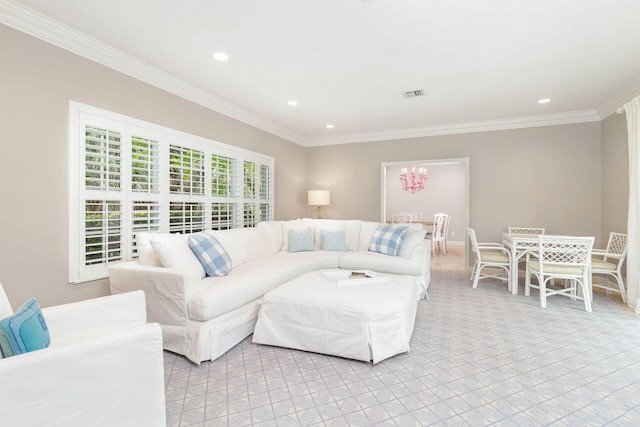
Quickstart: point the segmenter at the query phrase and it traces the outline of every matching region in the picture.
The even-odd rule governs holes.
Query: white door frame
[[[465,234],[463,239],[465,248],[464,253],[464,267],[467,268],[468,264],[468,258],[466,230],[469,226],[469,212],[470,176],[469,172],[470,166],[470,160],[468,156],[463,158],[434,159],[428,160],[416,160],[385,162],[381,162],[381,201],[380,222],[385,222],[386,218],[386,183],[387,167],[410,166],[424,166],[450,164],[464,164],[465,170],[465,189],[464,212],[465,210],[464,226]]]

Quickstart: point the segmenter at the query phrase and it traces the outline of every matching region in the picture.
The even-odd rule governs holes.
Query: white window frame
[[[170,232],[169,206],[171,202],[184,203],[202,203],[204,207],[204,230],[212,229],[212,203],[228,203],[236,206],[237,219],[233,224],[234,228],[244,228],[244,204],[255,204],[255,212],[260,215],[262,205],[269,204],[269,218],[257,218],[264,220],[274,220],[274,181],[275,161],[273,157],[176,130],[70,100],[69,107],[68,179],[69,187],[69,283],[81,283],[108,277],[109,261],[93,265],[86,265],[85,200],[118,200],[121,204],[121,217],[122,239],[120,249],[122,256],[121,262],[135,259],[132,213],[134,202],[141,201],[156,202],[160,205],[159,232]],[[121,142],[120,191],[85,189],[85,126],[93,126],[120,132]],[[205,169],[204,194],[178,194],[170,192],[169,171],[169,147],[172,145],[203,152]],[[131,190],[131,140],[133,136],[151,139],[158,142],[159,162],[158,167],[159,193],[140,192]],[[211,194],[211,155],[228,157],[236,162],[238,171],[235,195],[215,196]],[[244,173],[243,166],[245,161],[255,163],[255,193],[253,197],[244,197]],[[261,167],[269,167],[268,199],[261,198]]]

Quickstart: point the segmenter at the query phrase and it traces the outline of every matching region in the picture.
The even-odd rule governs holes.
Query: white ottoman
[[[262,300],[253,336],[254,343],[278,346],[332,355],[375,363],[400,353],[409,351],[409,342],[413,331],[420,289],[419,282],[408,276],[388,275],[391,279],[385,283],[341,286],[322,271],[318,271],[305,274],[267,293]]]

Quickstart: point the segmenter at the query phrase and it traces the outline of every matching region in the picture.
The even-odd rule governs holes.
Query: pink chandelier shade
[[[418,169],[417,175],[414,166],[409,174],[406,168],[402,168],[400,176],[400,180],[402,185],[402,190],[411,192],[411,194],[415,194],[416,192],[424,189],[424,185],[427,179],[426,169],[422,167]]]

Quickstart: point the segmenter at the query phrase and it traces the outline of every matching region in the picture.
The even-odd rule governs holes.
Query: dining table
[[[502,245],[511,251],[511,271],[509,287],[513,295],[517,295],[518,291],[518,264],[526,255],[529,251],[538,247],[538,235],[527,234],[502,233]]]

